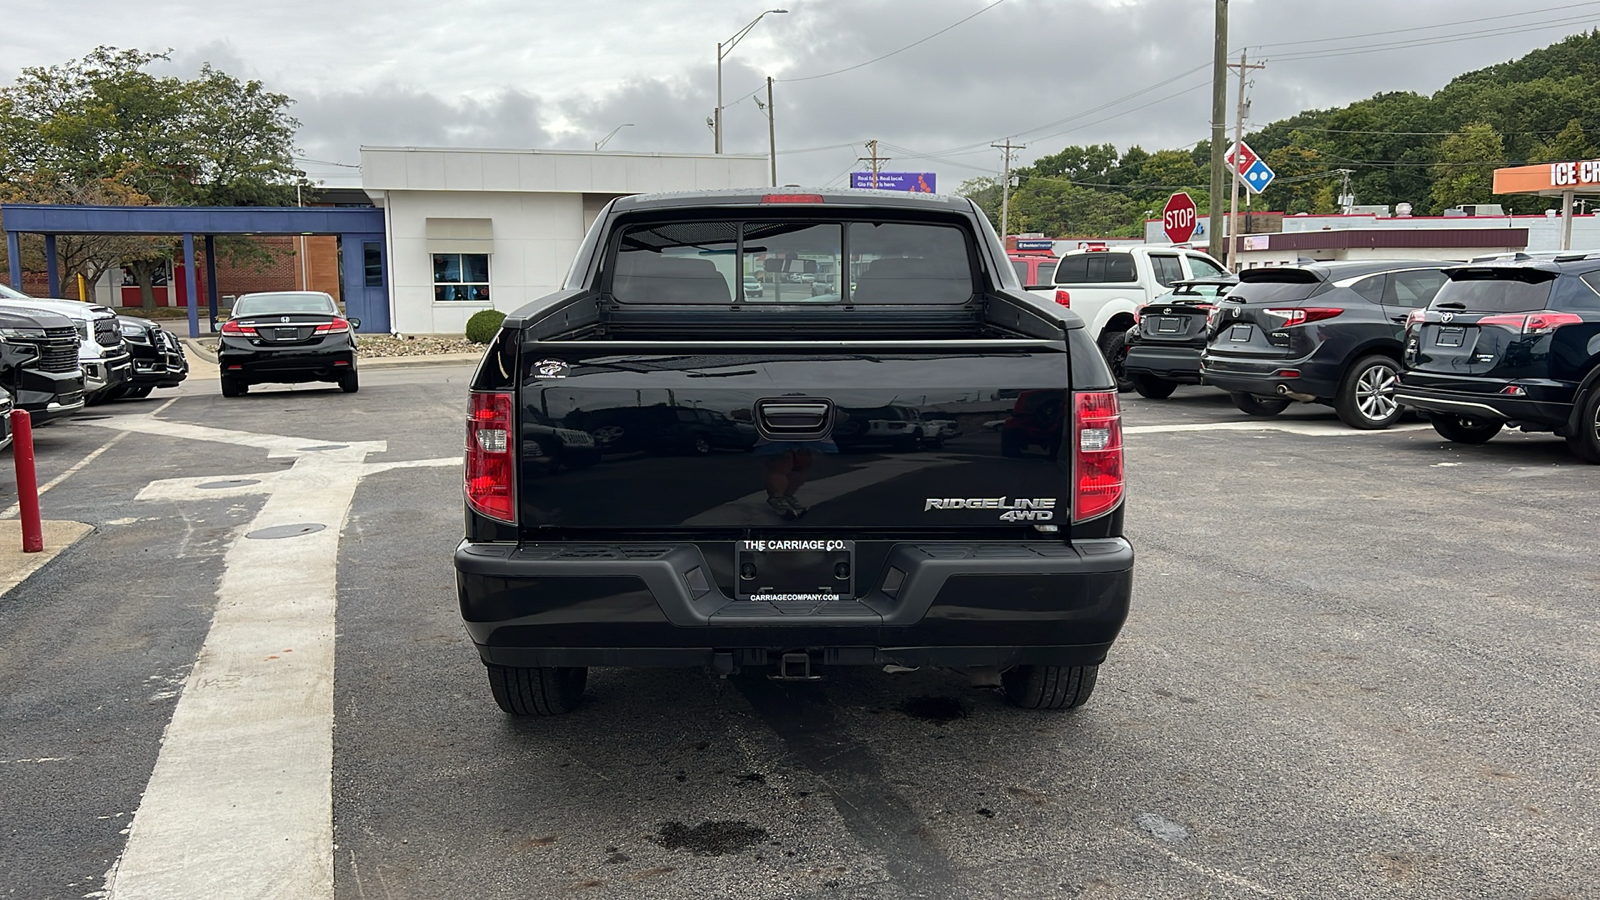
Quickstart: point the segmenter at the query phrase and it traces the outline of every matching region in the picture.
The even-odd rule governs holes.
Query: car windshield
[[[248,295],[239,298],[233,309],[233,317],[269,315],[288,313],[313,313],[336,314],[338,309],[330,296],[323,293],[305,292],[301,293],[283,293]]]
[[[37,299],[4,285],[0,285],[0,298],[19,300],[30,300]]]

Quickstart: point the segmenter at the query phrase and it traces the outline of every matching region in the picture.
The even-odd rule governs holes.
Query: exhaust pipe
[[[1306,402],[1312,402],[1316,399],[1314,395],[1289,390],[1288,386],[1284,384],[1279,384],[1275,391],[1280,395],[1297,401]]]

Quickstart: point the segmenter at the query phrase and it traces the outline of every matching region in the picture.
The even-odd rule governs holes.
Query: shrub
[[[466,323],[465,335],[468,340],[480,344],[486,344],[492,340],[505,318],[505,313],[497,310],[483,310],[472,315]]]

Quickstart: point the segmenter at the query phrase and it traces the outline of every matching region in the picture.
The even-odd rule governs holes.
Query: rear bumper
[[[233,338],[226,338],[219,349],[218,365],[223,375],[242,379],[247,382],[285,382],[331,380],[356,368],[356,356],[354,348],[348,340],[335,343],[326,340],[320,345],[302,348],[289,347],[255,349],[246,344],[241,348]]]
[[[1525,386],[1528,396],[1518,397],[1483,391],[1481,382],[1473,384],[1479,390],[1457,391],[1406,383],[1403,375],[1402,382],[1396,391],[1395,398],[1405,406],[1424,412],[1476,417],[1537,426],[1555,430],[1564,430],[1573,414],[1572,385],[1557,391],[1541,390],[1536,386]],[[1500,387],[1513,382],[1496,382]]]
[[[894,544],[871,584],[852,601],[781,603],[733,600],[719,588],[700,547],[692,543],[639,545],[461,543],[455,554],[459,603],[468,631],[486,663],[521,666],[662,666],[717,665],[719,657],[738,666],[759,665],[783,652],[806,651],[825,664],[991,665],[1003,668],[1023,663],[1079,665],[1102,662],[1129,612],[1134,552],[1126,540],[1115,538],[1064,544],[1047,542],[980,544],[926,542]]]
[[[1200,375],[1202,347],[1167,347],[1156,344],[1139,343],[1131,346],[1125,359],[1125,370],[1128,375],[1145,375],[1179,383],[1200,384]]]
[[[1320,399],[1333,398],[1343,377],[1343,366],[1338,362],[1319,359],[1316,352],[1298,359],[1255,359],[1244,357],[1215,355],[1208,350],[1201,355],[1201,383],[1218,387],[1226,391],[1276,397],[1280,385],[1292,392],[1311,395]],[[1298,371],[1298,377],[1285,377],[1279,374],[1285,370]]]

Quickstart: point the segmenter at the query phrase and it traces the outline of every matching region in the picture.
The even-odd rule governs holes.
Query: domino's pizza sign
[[[1264,161],[1259,158],[1242,173],[1242,180],[1246,187],[1254,193],[1259,195],[1274,180],[1275,174]]]

